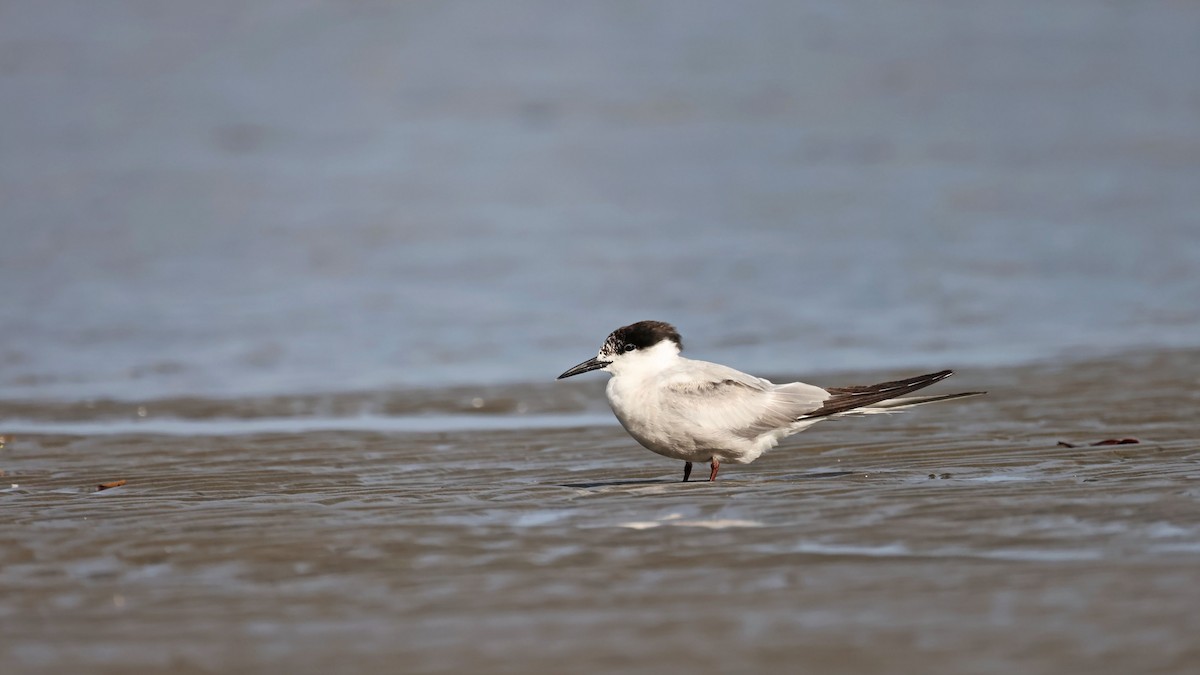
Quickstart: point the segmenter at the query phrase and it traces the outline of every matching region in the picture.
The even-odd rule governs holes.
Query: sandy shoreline
[[[821,424],[749,466],[731,467],[715,485],[675,482],[679,467],[635,446],[615,424],[567,429],[500,429],[413,433],[316,431],[243,435],[13,435],[0,455],[6,489],[0,493],[0,512],[10,525],[0,535],[0,650],[9,673],[200,671],[323,672],[341,665],[408,672],[558,672],[565,659],[580,670],[654,671],[670,664],[700,671],[800,667],[830,672],[901,669],[928,672],[1185,672],[1200,662],[1193,635],[1200,605],[1200,450],[1193,431],[1200,363],[1195,352],[1145,352],[1076,364],[976,371],[953,383],[989,388],[989,397],[887,418]],[[1134,445],[1065,448],[1110,437],[1138,437]],[[127,479],[120,488],[95,492],[98,482]]]

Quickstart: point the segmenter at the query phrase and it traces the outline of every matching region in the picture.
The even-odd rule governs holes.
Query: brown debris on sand
[[[1088,444],[1086,447],[1107,446],[1116,445],[1137,444],[1141,442],[1134,438],[1122,438],[1120,439],[1106,439]],[[1074,444],[1068,443],[1063,441],[1058,441],[1057,447],[1073,448],[1084,447]]]

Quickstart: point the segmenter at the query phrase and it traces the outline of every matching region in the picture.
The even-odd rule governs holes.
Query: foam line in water
[[[522,429],[563,428],[613,425],[612,415],[589,414],[566,415],[444,415],[410,416],[302,417],[271,417],[240,419],[233,418],[189,419],[171,418],[74,422],[14,420],[0,421],[0,431],[9,434],[77,435],[81,436],[127,434],[194,436],[217,436],[328,431],[366,431],[422,433],[446,431],[476,431]]]

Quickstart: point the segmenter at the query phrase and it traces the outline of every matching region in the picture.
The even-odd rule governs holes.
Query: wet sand
[[[5,404],[0,419],[25,419],[0,452],[5,488],[0,495],[0,658],[5,673],[284,672],[688,672],[1184,673],[1200,668],[1200,444],[1196,436],[1200,351],[1157,351],[1063,365],[963,371],[938,390],[987,388],[990,395],[894,416],[819,424],[749,466],[726,466],[717,483],[677,483],[682,466],[638,448],[613,421],[593,418],[602,408],[597,381],[490,390],[483,423],[444,430],[337,430],[337,415],[312,425],[312,409],[292,417],[304,432],[240,433],[227,425],[232,402],[194,402],[217,410],[210,433],[64,432],[71,419],[62,407]],[[444,419],[457,419],[464,391],[390,393],[381,400],[444,400]],[[825,385],[890,376],[888,371],[819,379]],[[536,423],[574,415],[597,422],[574,428]],[[1128,437],[1138,445],[1058,447]],[[120,479],[127,484],[97,493],[98,483]],[[175,418],[190,408],[176,401]]]

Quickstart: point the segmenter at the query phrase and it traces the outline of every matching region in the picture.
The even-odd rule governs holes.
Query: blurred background
[[[0,4],[0,397],[11,400],[228,396],[547,381],[594,352],[613,327],[650,317],[678,324],[692,355],[767,374],[874,368],[1014,364],[1138,348],[1200,345],[1200,6],[1193,3],[869,2],[302,2],[275,0],[174,3],[83,0]]]

